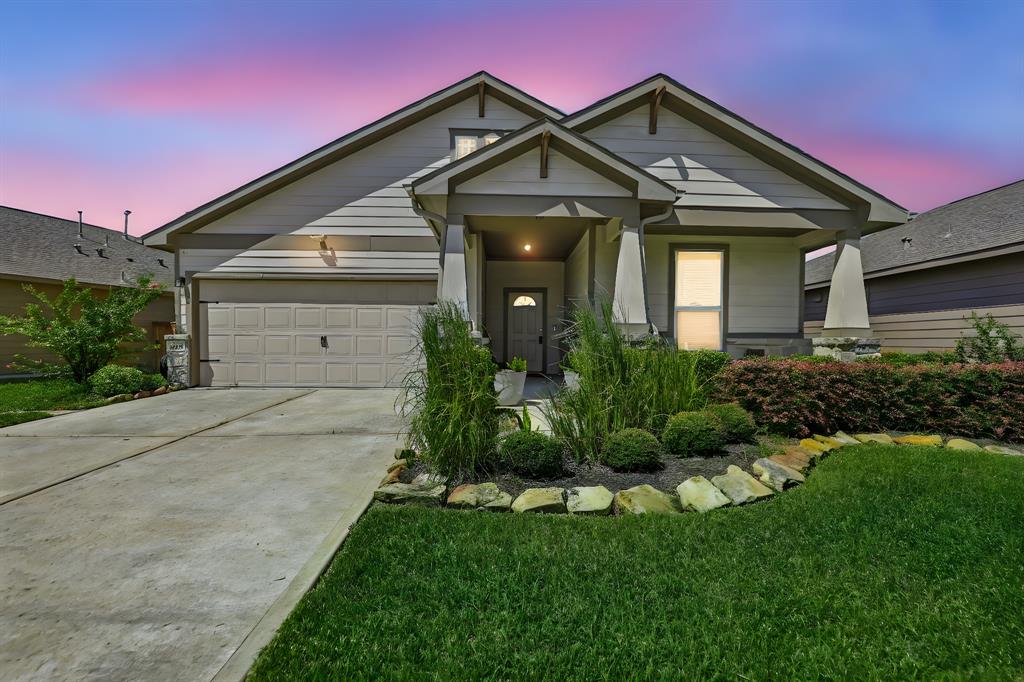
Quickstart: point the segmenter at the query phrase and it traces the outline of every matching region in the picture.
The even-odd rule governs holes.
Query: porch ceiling
[[[563,259],[570,254],[588,228],[596,223],[593,219],[574,217],[539,217],[527,216],[521,217],[499,216],[468,216],[467,223],[471,232],[479,234],[488,258],[535,260],[552,259]],[[531,249],[527,253],[523,247],[530,243]]]

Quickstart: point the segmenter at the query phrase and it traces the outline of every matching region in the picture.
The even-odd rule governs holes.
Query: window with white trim
[[[720,250],[683,249],[675,252],[674,324],[677,347],[686,350],[708,349],[721,350],[723,346],[724,251]]]
[[[452,136],[452,161],[457,160],[483,147],[493,143],[499,140],[505,131],[483,130],[466,130],[454,132]]]

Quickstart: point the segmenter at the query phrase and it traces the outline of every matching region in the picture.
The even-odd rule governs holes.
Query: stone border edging
[[[963,438],[951,438],[946,441],[939,435],[915,435],[893,436],[887,433],[864,433],[851,436],[839,430],[832,436],[814,435],[769,456],[757,459],[751,467],[754,476],[735,465],[729,465],[725,472],[708,480],[703,476],[694,476],[679,484],[674,496],[644,484],[613,493],[603,486],[528,488],[515,498],[499,489],[495,483],[465,484],[448,491],[447,480],[434,474],[420,474],[410,483],[399,483],[399,475],[408,467],[409,450],[396,449],[396,461],[389,465],[387,474],[374,494],[374,499],[385,503],[520,513],[548,513],[578,515],[635,515],[653,513],[706,512],[726,506],[738,506],[770,498],[804,482],[819,460],[836,450],[868,443],[938,447],[1024,457],[1024,452],[1002,445],[981,446]]]

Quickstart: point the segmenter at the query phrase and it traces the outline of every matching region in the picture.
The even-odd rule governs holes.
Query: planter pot
[[[495,390],[498,395],[498,404],[502,406],[510,406],[519,404],[522,400],[524,391],[527,372],[515,372],[508,370],[500,370],[495,374],[494,386]]]
[[[578,388],[579,384],[579,375],[577,372],[570,370],[564,370],[563,375],[565,388],[569,390],[574,390]]]

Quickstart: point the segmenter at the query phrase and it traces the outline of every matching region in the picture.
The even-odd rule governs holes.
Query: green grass
[[[587,518],[506,515],[374,506],[359,523],[318,586],[304,598],[253,667],[253,679],[908,679],[1020,679],[1024,658],[1024,460],[935,449],[868,445],[846,450],[822,462],[806,484],[771,501],[747,507],[677,517]]]
[[[78,409],[95,407],[104,404],[104,399],[92,394],[88,387],[82,386],[70,380],[60,379],[43,379],[26,381],[0,383],[0,412],[42,410]]]
[[[45,418],[51,415],[46,412],[30,411],[32,412],[0,412],[0,428]]]

